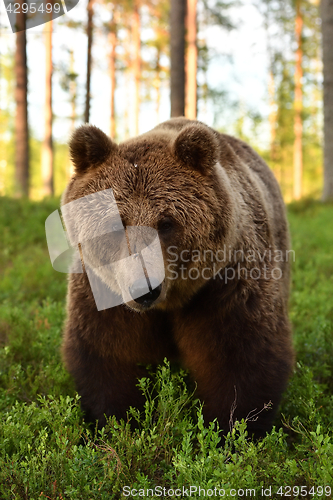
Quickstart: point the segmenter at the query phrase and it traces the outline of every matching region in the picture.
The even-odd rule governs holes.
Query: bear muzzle
[[[149,293],[146,292],[147,288],[147,283],[146,279],[138,279],[129,287],[129,291],[134,301],[145,308],[151,307],[156,300],[160,297],[162,289],[162,284],[154,285],[159,282],[153,278],[150,278],[149,287]]]

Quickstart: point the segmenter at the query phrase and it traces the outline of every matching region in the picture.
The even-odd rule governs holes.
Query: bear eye
[[[166,233],[170,231],[173,228],[174,224],[172,219],[168,217],[165,217],[159,221],[158,224],[158,231],[161,232]]]

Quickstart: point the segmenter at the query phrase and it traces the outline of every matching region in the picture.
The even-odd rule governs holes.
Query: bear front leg
[[[106,424],[106,417],[115,415],[118,420],[123,418],[126,422],[127,417],[126,413],[130,406],[138,408],[142,408],[144,401],[143,396],[137,387],[138,379],[147,375],[145,370],[133,363],[125,363],[109,357],[103,357],[94,351],[91,347],[76,339],[75,345],[69,342],[65,342],[63,349],[66,364],[69,371],[73,377],[75,382],[77,391],[81,397],[81,406],[85,414],[85,420],[94,423],[98,420],[98,427],[101,428]]]
[[[201,318],[193,311],[181,323],[177,335],[178,345],[184,365],[188,368],[197,384],[198,395],[204,403],[203,411],[206,424],[217,419],[224,434],[231,430],[236,420],[247,419],[248,433],[256,439],[264,436],[270,430],[293,364],[293,358],[288,321],[284,318],[269,326],[249,321],[235,312],[220,319],[213,316]],[[272,409],[264,409],[269,405]]]
[[[134,312],[123,306],[98,311],[85,274],[71,274],[69,284],[68,307],[62,350],[66,368],[72,375],[81,398],[81,404],[88,420],[94,421],[98,419],[100,428],[105,422],[104,413],[108,416],[115,415],[117,419],[126,419],[126,413],[130,406],[140,408],[145,400],[137,386],[139,378],[147,376],[146,370],[137,364],[157,364],[167,357],[171,360],[177,353],[170,331],[170,323],[165,313],[160,311],[149,311],[144,314]]]

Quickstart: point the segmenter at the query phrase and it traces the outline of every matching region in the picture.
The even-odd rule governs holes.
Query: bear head
[[[85,197],[90,200],[89,211],[81,210],[73,224],[77,235],[75,243],[87,241],[84,262],[86,268],[91,268],[109,289],[123,298],[128,307],[140,312],[151,308],[172,309],[183,306],[224,265],[221,261],[214,268],[215,252],[232,242],[233,228],[236,223],[236,204],[231,194],[225,169],[231,169],[234,161],[233,151],[220,135],[202,123],[178,119],[166,122],[147,133],[118,145],[95,126],[83,125],[74,132],[70,142],[70,153],[75,169],[75,173],[65,192],[62,200],[65,205]],[[159,267],[153,251],[150,256],[148,277],[144,262],[143,266],[149,287],[148,293],[144,292],[145,284],[126,263],[126,254],[135,252],[139,256],[141,249],[153,242],[157,234],[163,259],[164,272],[162,282],[160,268],[154,273],[154,264]],[[110,270],[106,264],[109,260],[119,263]],[[100,235],[96,244],[96,234]]]

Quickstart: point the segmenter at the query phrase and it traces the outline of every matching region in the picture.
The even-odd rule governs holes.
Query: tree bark
[[[45,121],[45,130],[41,156],[42,164],[42,182],[43,186],[42,188],[44,196],[52,196],[54,193],[53,170],[53,150],[52,127],[53,116],[52,115],[52,74],[53,70],[52,61],[52,38],[53,20],[45,24],[45,40],[46,62],[45,102],[45,109],[44,113]]]
[[[135,98],[134,113],[135,135],[139,135],[139,126],[140,104],[140,90],[141,68],[141,40],[140,33],[141,29],[140,12],[140,0],[135,0],[134,6],[133,27],[134,51],[135,55],[133,64],[135,83]]]
[[[274,60],[272,50],[271,38],[270,34],[269,29],[271,22],[271,17],[270,2],[266,2],[266,9],[264,12],[264,20],[266,35],[266,40],[267,50],[269,65],[269,79],[268,84],[269,104],[270,110],[269,114],[270,136],[270,159],[273,164],[276,159],[276,139],[277,117],[276,87],[275,83],[274,72]],[[279,184],[281,182],[280,171],[277,176]]]
[[[25,32],[26,16],[23,12],[17,13],[16,22],[17,26],[20,31],[16,33],[15,70],[16,80],[15,97],[16,105],[15,130],[15,196],[29,196],[29,142],[28,119],[28,113],[27,90],[28,85],[27,68],[26,45],[26,30]]]
[[[322,0],[321,6],[322,22],[323,57],[324,83],[324,178],[323,201],[333,201],[333,49],[333,0]]]
[[[160,108],[161,96],[161,80],[160,76],[161,72],[161,61],[160,63],[161,55],[161,51],[159,47],[157,50],[155,68],[155,73],[154,84],[156,95],[156,105],[155,109],[156,115],[156,122],[159,123]]]
[[[171,91],[171,117],[184,116],[185,110],[185,24],[186,0],[171,0],[170,23],[170,49],[171,69],[170,73],[171,79],[170,85]]]
[[[93,32],[93,0],[88,0],[87,9],[88,16],[87,29],[88,46],[87,47],[87,65],[86,88],[86,95],[85,110],[85,114],[84,118],[86,123],[89,123],[90,115],[90,102],[91,94],[90,96],[91,76],[92,54]]]
[[[276,111],[277,105],[275,97],[275,84],[274,75],[272,69],[270,69],[269,74],[269,85],[268,83],[269,99],[270,111],[269,115],[270,133],[270,158],[274,163],[276,155],[275,153],[276,147],[276,127],[277,115]]]
[[[71,133],[73,133],[75,129],[76,117],[76,96],[77,90],[76,77],[72,77],[69,84],[70,97],[71,107]],[[70,71],[71,75],[74,75],[74,52],[71,48],[70,53]]]
[[[111,21],[109,37],[109,43],[111,48],[110,53],[109,66],[111,89],[110,117],[110,134],[111,138],[115,138],[116,134],[115,106],[115,99],[116,77],[116,57],[117,35],[117,24],[115,10],[115,5],[114,7],[113,16]]]
[[[197,21],[196,17],[197,11],[197,0],[187,0],[187,14],[186,18],[187,34],[187,43],[186,66],[186,101],[185,116],[190,119],[196,119],[197,115],[197,41]]]
[[[131,125],[133,121],[132,115],[132,111],[131,106],[126,105],[124,113],[124,136],[125,140],[126,140],[133,136],[132,128]],[[132,75],[126,70],[124,76],[125,80],[124,84],[125,90],[125,98],[127,103],[131,103],[132,94],[133,90],[133,86]],[[128,67],[130,67],[130,61],[129,59]]]
[[[294,128],[295,137],[294,144],[294,173],[293,194],[294,200],[299,200],[302,195],[303,160],[302,151],[303,133],[302,110],[303,91],[302,86],[302,75],[303,77],[302,65],[303,52],[302,45],[302,37],[303,19],[300,6],[301,0],[296,0],[296,16],[295,31],[297,44],[295,78],[295,100],[294,105],[295,109]]]
[[[75,129],[76,121],[76,98],[77,90],[76,77],[74,77],[75,72],[74,69],[74,52],[71,48],[69,52],[70,54],[70,74],[71,76],[69,84],[69,88],[71,108],[70,127],[70,132],[72,135]],[[67,181],[69,181],[74,173],[74,167],[68,155],[68,157],[66,169],[66,173]]]

